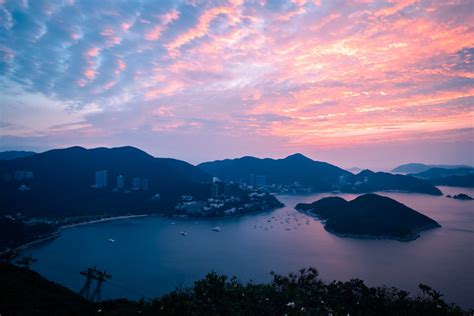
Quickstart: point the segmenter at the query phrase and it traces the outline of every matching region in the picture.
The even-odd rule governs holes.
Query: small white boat
[[[116,240],[109,238],[111,239],[106,240],[109,242],[114,243],[115,241]]]
[[[182,236],[186,236],[189,234],[185,231],[181,231],[180,233]]]
[[[216,232],[220,232],[222,229],[218,226],[215,227],[211,229]]]

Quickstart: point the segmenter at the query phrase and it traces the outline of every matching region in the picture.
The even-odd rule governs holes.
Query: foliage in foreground
[[[411,297],[408,292],[393,288],[380,287],[374,288],[367,287],[363,281],[357,279],[346,282],[334,281],[330,283],[325,283],[318,278],[318,273],[316,269],[301,269],[297,275],[282,276],[273,274],[273,281],[268,284],[242,284],[235,278],[229,279],[225,276],[210,273],[203,279],[196,282],[193,287],[182,290],[177,290],[165,296],[135,305],[143,315],[335,315],[469,315],[466,311],[461,310],[458,306],[446,304],[440,293],[420,283],[421,296]],[[103,312],[111,311],[114,304],[109,301],[110,306],[103,305]],[[118,307],[121,303],[116,301]]]
[[[45,279],[33,271],[7,264],[0,264],[0,315],[7,315],[223,315],[397,315],[474,315],[473,311],[464,311],[455,305],[446,303],[440,293],[420,283],[421,296],[411,297],[408,292],[394,288],[378,287],[367,287],[363,281],[357,279],[346,282],[334,281],[328,284],[319,279],[317,270],[313,268],[300,270],[298,274],[292,274],[285,276],[274,274],[272,282],[265,284],[241,283],[237,279],[211,273],[203,279],[196,281],[192,287],[176,290],[162,297],[149,300],[131,301],[124,299],[106,301],[99,303],[89,302],[73,292]]]

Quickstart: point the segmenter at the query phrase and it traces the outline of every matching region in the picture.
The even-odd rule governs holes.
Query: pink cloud
[[[160,16],[158,25],[155,26],[145,34],[145,39],[149,41],[158,41],[162,33],[166,28],[167,25],[172,22],[178,19],[180,13],[176,10],[172,10]]]
[[[209,26],[212,20],[216,17],[222,14],[227,15],[229,19],[233,21],[233,24],[239,20],[238,15],[234,7],[215,7],[205,11],[201,15],[196,26],[192,28],[183,34],[181,34],[171,42],[165,46],[170,50],[174,50],[179,48],[183,45],[197,38],[205,36],[209,30]]]

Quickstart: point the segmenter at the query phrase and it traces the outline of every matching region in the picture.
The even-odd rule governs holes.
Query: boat
[[[189,234],[185,231],[181,231],[180,233],[182,236],[186,236]]]
[[[220,232],[222,229],[218,226],[215,227],[211,229],[216,232]]]
[[[106,241],[113,243],[115,242],[115,240],[110,238]]]

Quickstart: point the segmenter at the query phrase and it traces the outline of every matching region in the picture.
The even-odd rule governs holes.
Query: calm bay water
[[[286,207],[269,212],[225,219],[200,221],[177,221],[156,216],[117,220],[65,229],[59,238],[25,249],[23,254],[30,254],[39,260],[31,267],[48,278],[76,291],[83,285],[84,279],[78,272],[92,266],[104,269],[112,275],[112,280],[106,283],[103,290],[103,298],[127,297],[134,299],[161,295],[181,286],[191,285],[194,280],[201,278],[210,271],[236,276],[243,281],[267,282],[271,280],[270,271],[285,274],[309,266],[316,267],[324,280],[348,280],[352,278],[362,278],[370,286],[382,285],[395,286],[417,294],[417,284],[426,283],[444,294],[447,301],[456,303],[464,307],[474,307],[474,201],[462,201],[419,194],[389,193],[379,193],[391,197],[438,221],[444,227],[421,233],[421,238],[411,242],[341,238],[326,232],[320,222],[293,209],[298,202],[310,202],[332,194],[315,194],[307,196],[278,196]],[[439,187],[446,194],[466,193],[474,197],[474,189]],[[352,199],[358,195],[340,194],[343,198]],[[214,226],[221,226],[222,232],[211,231]],[[180,231],[188,231],[188,236],[182,237]],[[109,238],[115,239],[115,243],[107,242]]]

